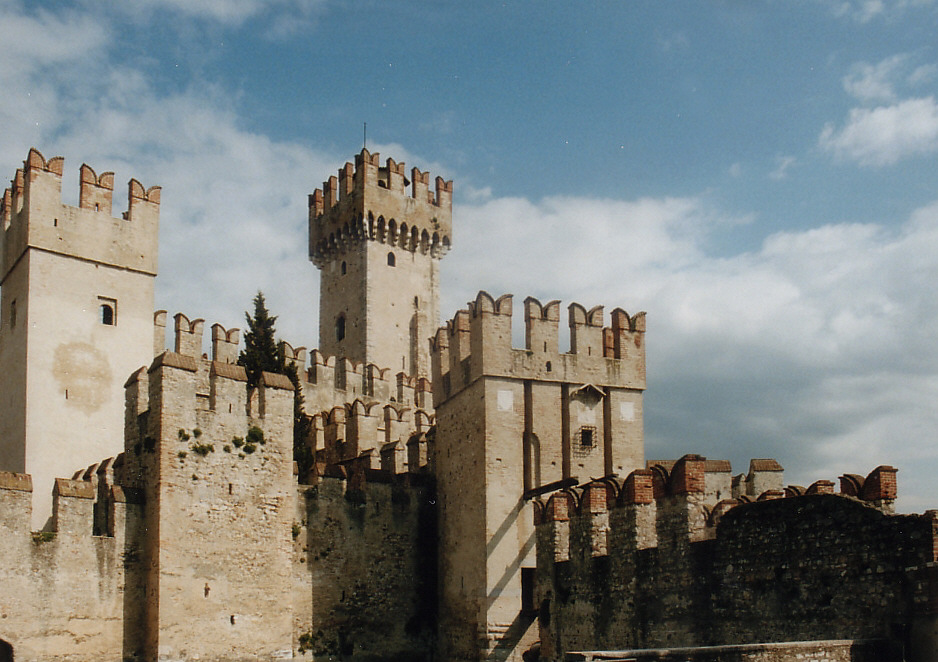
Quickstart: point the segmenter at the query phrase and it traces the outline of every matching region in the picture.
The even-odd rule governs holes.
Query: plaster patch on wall
[[[112,375],[107,355],[89,343],[74,342],[60,344],[55,350],[53,357],[53,374],[63,394],[67,394],[67,403],[87,414],[92,414],[101,408],[108,398]]]
[[[579,411],[578,417],[578,422],[582,425],[594,425],[596,422],[596,413],[595,409],[591,408],[584,408]]]
[[[513,411],[513,392],[509,390],[499,390],[497,397],[497,407],[499,411]]]
[[[620,411],[620,418],[625,421],[635,421],[635,407],[633,402],[621,402],[619,407]]]

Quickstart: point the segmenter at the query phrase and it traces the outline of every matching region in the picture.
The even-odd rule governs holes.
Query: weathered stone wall
[[[31,481],[27,474],[0,473],[0,632],[0,638],[12,646],[17,662],[38,662],[52,659],[82,661],[91,659],[122,660],[124,629],[125,573],[141,572],[137,557],[128,547],[123,524],[127,515],[136,519],[142,515],[139,505],[115,501],[112,519],[117,525],[103,535],[93,535],[94,490],[90,482],[59,479],[56,484],[54,519],[55,531],[31,532]],[[143,594],[134,594],[135,599],[143,600]]]
[[[416,661],[432,659],[436,631],[437,597],[436,572],[436,508],[432,483],[427,475],[393,475],[352,465],[348,479],[337,466],[314,485],[299,485],[294,526],[294,623],[297,653],[301,658]]]
[[[877,641],[813,641],[705,647],[585,653],[577,652],[568,653],[564,658],[565,662],[592,662],[618,660],[625,662],[789,662],[794,660],[816,662],[900,662],[902,653],[887,642]]]
[[[914,643],[913,630],[930,621],[931,565],[935,559],[936,521],[934,514],[897,516],[887,512],[895,491],[869,486],[894,484],[892,467],[881,467],[868,477],[861,498],[826,492],[828,483],[821,481],[804,495],[782,498],[782,492],[767,492],[757,501],[707,503],[704,459],[689,455],[674,465],[666,487],[653,488],[654,472],[636,472],[620,485],[617,481],[594,482],[579,490],[555,495],[538,510],[539,588],[542,654],[554,661],[570,650],[611,650],[835,639],[883,639],[915,659],[934,647],[934,639]]]

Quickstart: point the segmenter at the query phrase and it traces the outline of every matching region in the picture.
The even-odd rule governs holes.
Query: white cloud
[[[836,130],[832,124],[825,127],[819,138],[820,146],[841,159],[854,161],[866,166],[878,166],[891,165],[904,158],[938,151],[938,107],[933,96],[921,98],[908,99],[892,105],[873,108],[856,108],[851,110],[844,126]]]
[[[781,180],[786,178],[789,170],[798,160],[792,156],[780,156],[776,158],[776,168],[769,175],[770,178],[774,180]]]
[[[890,102],[895,100],[894,80],[900,67],[907,61],[908,56],[900,54],[888,58],[874,65],[866,63],[858,63],[853,66],[853,70],[844,80],[844,87],[847,92],[862,102]]]
[[[938,417],[927,403],[938,399],[938,359],[930,348],[938,331],[938,307],[931,284],[938,275],[938,204],[919,210],[894,234],[875,224],[828,225],[805,231],[779,233],[768,237],[758,251],[716,259],[705,250],[708,237],[733,221],[721,218],[702,199],[638,200],[547,199],[541,202],[503,198],[457,209],[455,250],[444,260],[444,310],[447,317],[481,287],[501,295],[507,282],[519,300],[528,295],[616,307],[649,310],[647,420],[648,456],[673,457],[689,452],[732,459],[737,470],[744,470],[749,456],[777,456],[788,469],[787,480],[807,484],[845,472],[866,473],[879,463],[895,463],[918,491],[899,505],[907,509],[927,505],[923,476],[938,470],[932,430]]]
[[[938,204],[918,210],[895,234],[878,225],[833,225],[772,235],[756,251],[715,258],[706,249],[713,235],[741,222],[714,209],[704,197],[624,200],[556,197],[539,200],[494,197],[482,184],[455,209],[454,251],[443,260],[443,316],[449,316],[481,288],[514,294],[649,311],[647,420],[648,456],[678,456],[688,451],[729,458],[743,471],[749,456],[776,456],[788,469],[788,480],[805,483],[847,472],[864,473],[882,462],[900,466],[900,494],[915,485],[915,498],[902,501],[904,508],[932,506],[927,480],[938,471],[938,452],[931,441],[938,418],[938,357],[932,348],[938,332],[938,304],[932,292],[938,277]],[[74,45],[71,61],[57,49],[38,57],[53,66],[13,66],[0,57],[0,114],[14,122],[0,137],[0,156],[11,174],[33,143],[47,155],[66,155],[66,181],[74,182],[83,159],[99,171],[115,169],[122,183],[132,176],[163,189],[158,306],[238,327],[256,289],[264,289],[282,336],[296,345],[316,345],[317,275],[306,256],[306,194],[351,156],[325,153],[243,130],[227,92],[216,88],[161,96],[139,70],[101,65],[109,27],[41,17],[22,23],[38,44],[56,38]],[[852,112],[843,129],[826,129],[820,144],[840,157],[875,166],[938,147],[938,107],[929,96]],[[460,182],[457,172],[393,144],[371,146],[376,151]]]
[[[249,21],[269,19],[271,23],[262,25],[264,32],[275,37],[292,34],[306,25],[326,5],[326,0],[137,0],[130,2],[111,0],[106,3],[110,11],[121,12],[139,21],[149,21],[156,14],[168,13],[212,22],[233,28]],[[89,10],[100,9],[102,3],[98,0],[85,0]]]
[[[876,19],[883,20],[889,20],[909,9],[930,6],[934,5],[934,0],[821,0],[824,4],[828,5],[835,16],[849,18],[859,23],[864,24]]]

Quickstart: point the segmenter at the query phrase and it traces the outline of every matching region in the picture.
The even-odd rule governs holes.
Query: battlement
[[[128,182],[128,208],[119,219],[111,216],[114,174],[106,171],[98,176],[90,166],[83,164],[79,172],[79,206],[75,207],[61,203],[61,185],[64,161],[60,156],[46,160],[39,151],[33,148],[5,191],[0,206],[3,231],[3,249],[1,271],[4,279],[28,247],[149,274],[156,275],[158,221],[161,188],[157,186],[146,189],[134,178]]]
[[[604,385],[635,389],[645,389],[645,312],[631,316],[620,308],[614,309],[610,327],[604,327],[602,305],[589,310],[577,303],[569,304],[570,347],[568,352],[561,352],[559,346],[559,300],[545,304],[530,296],[524,302],[526,349],[512,348],[512,295],[507,294],[495,299],[485,291],[480,291],[475,300],[437,331],[431,346],[435,406],[444,401],[483,375],[552,382]]]
[[[372,363],[367,364],[325,354],[316,349],[309,353],[309,368],[300,374],[305,375],[305,382],[310,388],[344,392],[346,398],[364,397],[428,410],[432,408],[432,394],[430,381],[425,378],[411,376],[401,370],[394,374],[390,368],[384,368]],[[297,366],[303,368],[301,360],[297,358]]]
[[[556,492],[546,500],[540,499],[535,502],[535,526],[553,529],[544,538],[545,544],[550,544],[552,559],[562,561],[578,556],[606,555],[612,540],[630,541],[640,549],[659,547],[659,541],[671,545],[712,539],[717,536],[719,523],[731,510],[766,501],[835,494],[832,481],[820,480],[808,487],[790,486],[785,489],[771,489],[754,496],[743,494],[715,502],[707,484],[708,460],[698,455],[687,455],[676,461],[651,463],[649,468],[632,471],[623,481],[616,477],[607,477]],[[886,514],[892,514],[896,493],[896,468],[880,465],[865,477],[849,474],[841,478],[842,489],[837,496],[861,502]],[[570,526],[589,533],[578,536],[570,534]],[[754,463],[775,462],[756,459]]]
[[[309,258],[320,268],[351,245],[363,241],[374,241],[413,252],[429,253],[432,257],[442,257],[451,247],[453,182],[436,177],[434,192],[429,189],[429,173],[412,167],[410,181],[406,176],[404,163],[398,163],[389,157],[381,167],[379,156],[364,149],[355,157],[355,165],[348,163],[309,196]]]

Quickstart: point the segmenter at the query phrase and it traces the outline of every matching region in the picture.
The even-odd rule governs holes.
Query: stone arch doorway
[[[13,648],[11,644],[0,638],[0,662],[14,662],[13,652]]]

